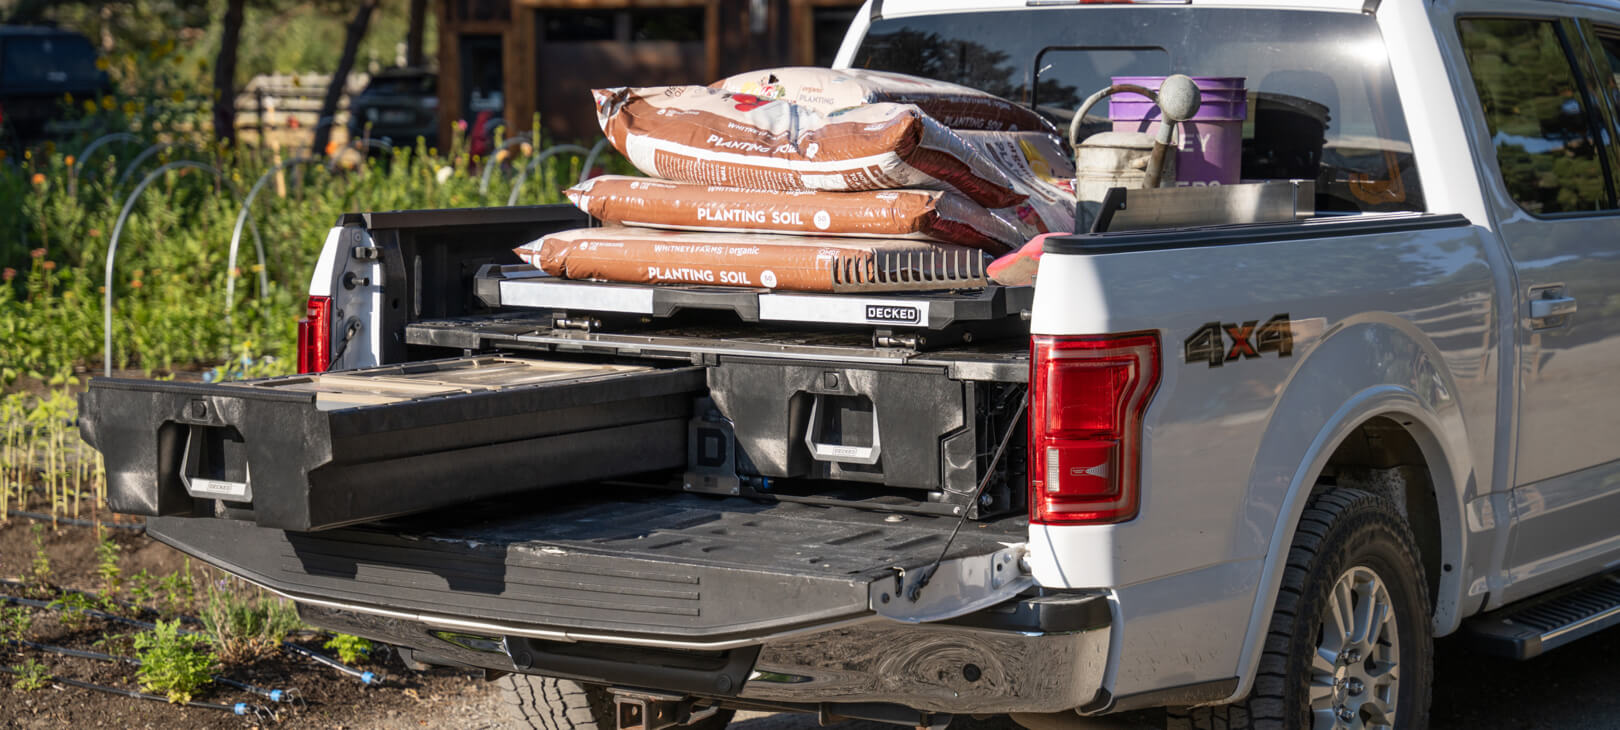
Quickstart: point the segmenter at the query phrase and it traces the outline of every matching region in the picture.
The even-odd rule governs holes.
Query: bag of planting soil
[[[599,122],[609,141],[643,173],[658,178],[751,189],[853,191],[912,188],[955,190],[989,208],[1009,207],[1024,201],[1004,172],[987,162],[950,129],[908,104],[871,104],[822,114],[786,101],[775,101],[698,86],[608,89],[594,91]]]
[[[857,69],[833,69],[813,67],[788,67],[747,72],[718,81],[710,87],[771,100],[783,99],[822,113],[872,103],[890,103],[911,104],[952,129],[999,131],[1037,131],[1057,133],[1050,122],[1033,110],[999,97],[965,86],[892,72]]]
[[[754,190],[623,176],[606,176],[590,179],[565,191],[567,196],[581,210],[602,221],[635,226],[707,231],[739,231],[815,235],[923,239],[965,245],[995,254],[1004,253],[1027,239],[1017,227],[957,193],[931,190],[904,190],[849,192]]]
[[[1018,244],[1040,234],[1054,232],[1073,232],[1076,203],[1074,184],[1075,169],[1059,139],[1049,134],[1026,132],[985,132],[961,131],[957,134],[983,158],[1006,173],[1017,191],[1025,196],[1025,200],[1015,205],[992,212],[1016,227],[1020,234]]]
[[[987,284],[984,271],[991,257],[977,249],[921,241],[798,236],[731,232],[679,232],[631,227],[604,227],[563,231],[513,249],[522,259],[554,276],[575,279],[644,284],[708,285],[808,292],[903,291],[981,287]]]

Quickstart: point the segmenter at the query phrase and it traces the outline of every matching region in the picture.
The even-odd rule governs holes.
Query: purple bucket
[[[1180,141],[1177,163],[1177,185],[1235,184],[1240,181],[1242,128],[1248,112],[1244,77],[1192,77],[1201,93],[1202,102],[1198,112],[1177,131]],[[1110,97],[1110,113],[1114,131],[1157,133],[1160,111],[1155,103],[1137,94],[1126,92]],[[1166,77],[1112,77],[1113,84],[1133,84],[1157,91]]]

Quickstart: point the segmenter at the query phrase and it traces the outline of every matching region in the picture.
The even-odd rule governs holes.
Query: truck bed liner
[[[380,523],[309,533],[286,532],[236,521],[154,518],[147,529],[158,539],[292,597],[313,597],[359,610],[407,612],[455,629],[469,622],[487,622],[513,634],[580,631],[711,643],[869,615],[871,583],[894,578],[897,568],[916,569],[939,557],[956,519],[918,515],[894,515],[860,509],[640,491],[621,485],[600,485],[595,498],[589,485],[572,491],[572,499],[539,495],[517,504],[509,500]],[[1022,516],[967,524],[951,545],[951,557],[988,554],[1024,540],[1028,524]]]

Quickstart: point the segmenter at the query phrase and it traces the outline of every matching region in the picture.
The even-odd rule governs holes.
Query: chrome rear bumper
[[[410,618],[346,610],[329,605],[299,604],[306,622],[395,645],[413,661],[563,677],[597,684],[688,695],[735,706],[821,712],[829,715],[859,716],[847,708],[886,705],[928,713],[979,714],[1060,712],[1085,705],[1097,698],[1107,664],[1111,621],[1106,597],[1096,593],[1019,598],[948,622],[909,624],[878,618],[762,638],[762,643],[719,650],[687,650],[590,641],[552,641],[512,632],[471,633],[437,628]]]

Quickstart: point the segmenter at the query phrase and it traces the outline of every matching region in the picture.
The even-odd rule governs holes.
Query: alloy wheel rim
[[[1311,662],[1309,693],[1313,730],[1393,730],[1398,711],[1399,644],[1398,623],[1387,586],[1377,573],[1363,565],[1347,569],[1333,585],[1321,619],[1321,626]]]

